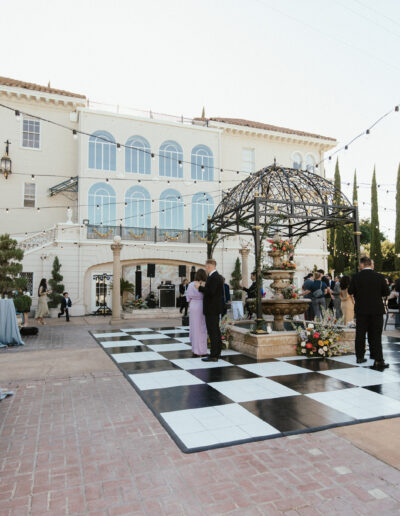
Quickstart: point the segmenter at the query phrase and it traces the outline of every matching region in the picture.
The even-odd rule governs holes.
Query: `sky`
[[[2,52],[0,75],[50,86],[86,95],[90,100],[175,115],[200,116],[203,106],[207,115],[242,118],[335,137],[340,147],[372,125],[380,116],[392,110],[389,116],[345,151],[337,154],[345,193],[351,197],[351,185],[355,168],[358,176],[360,217],[370,215],[370,182],[375,165],[379,190],[380,229],[393,240],[394,236],[395,182],[400,159],[400,112],[394,112],[395,105],[400,103],[400,2],[396,0],[209,0],[44,0],[2,0],[1,32]],[[335,158],[326,165],[327,177],[333,177]]]

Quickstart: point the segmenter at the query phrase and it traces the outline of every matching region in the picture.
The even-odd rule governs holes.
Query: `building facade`
[[[192,268],[202,266],[206,257],[206,218],[211,215],[225,193],[249,174],[276,161],[281,165],[307,169],[324,174],[323,168],[314,166],[336,142],[331,138],[239,119],[221,118],[205,118],[189,119],[108,111],[92,106],[84,96],[0,77],[0,131],[3,141],[10,141],[9,154],[12,161],[12,174],[0,178],[4,186],[0,190],[0,233],[10,233],[25,251],[23,264],[34,298],[40,279],[50,277],[54,257],[58,256],[62,266],[63,282],[73,301],[72,315],[93,313],[105,302],[111,307],[112,253],[110,246],[115,235],[121,235],[123,245],[121,259],[124,277],[135,284],[139,268],[142,273],[142,296],[162,281],[179,284],[178,265],[185,265],[187,276]],[[314,265],[325,266],[327,256],[325,235],[313,235],[303,239],[296,253],[299,278]],[[215,251],[218,268],[228,281],[240,248],[249,244],[239,236],[224,241]],[[157,265],[154,280],[146,277],[148,263]],[[249,268],[254,259],[250,253]]]

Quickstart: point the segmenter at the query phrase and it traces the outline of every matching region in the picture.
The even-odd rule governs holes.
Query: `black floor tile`
[[[143,398],[149,403],[160,413],[178,410],[182,410],[207,407],[225,404],[234,403],[230,399],[223,395],[213,388],[206,384],[199,384],[197,385],[192,385],[142,391]]]
[[[134,346],[126,346],[114,347],[104,348],[107,353],[111,354],[128,353],[136,352],[153,351],[149,348],[148,348],[144,345],[138,345]]]
[[[267,362],[276,361],[275,359],[271,359],[257,360],[253,358],[248,357],[244,355],[240,354],[241,355],[229,355],[220,357],[223,359],[223,360],[236,365],[243,365],[256,363],[261,362]]]
[[[317,372],[310,372],[312,373],[307,373],[270,377],[268,378],[302,394],[307,394],[321,392],[338,390],[346,388],[356,387],[349,383],[341,381],[331,377],[320,374]]]
[[[121,333],[126,331],[122,329],[94,329],[96,330],[92,330],[90,331],[94,334],[109,333]]]
[[[160,334],[161,333],[151,330],[140,330],[142,331],[130,330],[131,331],[126,330],[126,334],[127,333],[130,335],[148,335],[153,334],[156,336]]]
[[[129,341],[127,340],[134,342],[132,341],[137,340],[133,337],[126,335],[127,336],[111,337],[104,337],[96,338],[101,344],[101,342],[116,341],[114,342],[123,341]]]
[[[140,340],[140,336],[138,335],[135,340],[139,340],[141,342],[146,345],[163,344],[171,344],[176,343],[183,344],[180,341],[172,338],[160,338],[148,339]]]
[[[385,351],[392,351],[397,352],[395,351],[400,351],[400,344],[392,343],[388,342],[390,343],[383,343],[382,345],[383,353],[385,353]]]
[[[178,332],[174,333],[168,333],[167,335],[171,337],[172,338],[185,338],[190,336],[189,332]]]
[[[155,331],[161,331],[176,330],[176,327],[153,327],[155,328],[151,328]]]
[[[259,376],[246,370],[235,366],[230,367],[221,367],[201,369],[191,369],[190,373],[207,383],[225,381],[238,380],[242,379],[255,378],[259,377]]]
[[[187,349],[185,350],[167,351],[163,352],[161,351],[157,351],[158,353],[159,354],[163,356],[169,360],[181,359],[192,358],[193,353],[191,349]]]
[[[400,337],[386,336],[382,336],[382,342],[387,342],[394,343],[396,342],[400,344]]]
[[[162,371],[173,370],[177,370],[182,369],[174,364],[166,360],[158,360],[154,361],[147,361],[131,362],[119,363],[118,367],[126,373],[131,374],[145,373]]]
[[[400,382],[395,382],[391,383],[387,383],[379,385],[370,386],[364,387],[364,388],[382,395],[395,399],[400,401]]]
[[[339,369],[355,367],[356,364],[353,365],[328,359],[320,358],[322,359],[317,358],[313,359],[305,359],[285,361],[287,363],[310,370],[315,371],[324,371],[334,369]]]
[[[288,432],[299,431],[308,428],[316,428],[343,423],[349,421],[355,421],[351,417],[307,397],[302,395],[239,403],[245,408],[263,420],[276,428],[282,432]]]

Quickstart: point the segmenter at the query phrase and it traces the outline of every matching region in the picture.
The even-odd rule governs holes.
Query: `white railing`
[[[19,242],[18,247],[26,251],[37,248],[45,246],[47,244],[55,241],[56,231],[55,227],[52,228],[30,236]]]

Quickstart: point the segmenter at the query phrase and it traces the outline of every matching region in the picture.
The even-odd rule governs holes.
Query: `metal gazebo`
[[[297,239],[312,233],[344,225],[351,225],[353,230],[354,246],[356,258],[359,258],[360,238],[358,211],[357,205],[352,205],[343,193],[337,190],[330,181],[312,172],[278,166],[274,164],[251,174],[225,194],[213,214],[208,220],[207,254],[210,259],[219,240],[239,234],[253,236],[255,246],[255,264],[257,287],[257,319],[259,328],[262,320],[261,289],[261,246],[263,238],[271,238],[278,233],[282,238]]]

